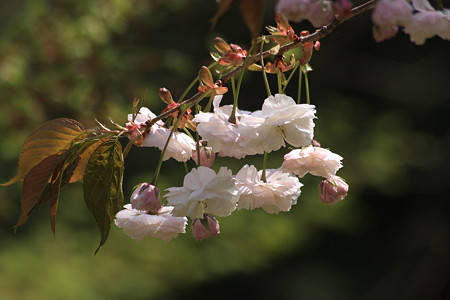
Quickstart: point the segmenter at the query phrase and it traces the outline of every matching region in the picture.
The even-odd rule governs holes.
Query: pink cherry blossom
[[[433,8],[427,0],[413,0],[413,6],[416,11],[411,21],[405,25],[404,31],[410,35],[411,41],[418,45],[423,45],[427,39],[437,35],[443,39],[450,40],[450,10],[437,11]]]
[[[314,27],[319,27],[325,25],[330,22],[333,17],[334,13],[332,8],[331,1],[317,0],[279,0],[276,9],[277,12],[282,14],[289,20],[296,22],[300,22],[304,20],[309,20]]]
[[[405,0],[380,0],[376,2],[375,7],[372,14],[372,21],[374,25],[373,31],[374,39],[379,42],[392,37],[396,34],[398,30],[398,26],[403,26],[407,25],[411,21],[413,14],[413,8],[409,2]]]

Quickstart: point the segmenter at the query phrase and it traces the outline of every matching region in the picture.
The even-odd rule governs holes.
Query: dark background
[[[58,216],[56,240],[52,235],[45,209],[35,214],[15,235],[11,232],[20,211],[21,184],[0,188],[0,287],[2,299],[366,299],[450,299],[450,263],[449,174],[448,151],[450,144],[449,118],[450,108],[450,45],[439,38],[429,39],[423,47],[412,44],[407,35],[400,33],[395,38],[378,44],[373,41],[369,12],[345,24],[323,40],[320,51],[315,53],[311,62],[314,71],[309,74],[312,102],[317,108],[315,137],[323,146],[344,157],[344,168],[337,173],[350,184],[349,197],[331,207],[320,203],[317,190],[318,178],[304,177],[301,196],[291,212],[269,215],[261,211],[237,212],[228,218],[220,218],[222,235],[200,242],[193,240],[190,232],[167,244],[151,238],[136,242],[114,227],[107,243],[94,258],[93,253],[99,241],[96,225],[83,203],[81,183],[63,189]],[[153,1],[127,0],[102,1],[48,0],[0,1],[0,125],[3,129],[0,141],[0,179],[4,182],[15,174],[17,157],[24,139],[35,127],[52,118],[67,117],[77,119],[87,126],[94,126],[96,118],[106,123],[109,118],[124,124],[134,97],[143,98],[146,106],[157,112],[164,108],[157,94],[158,88],[165,86],[177,98],[197,74],[200,66],[210,64],[211,39],[219,35],[228,41],[248,48],[250,37],[236,5],[223,16],[213,32],[208,21],[215,14],[216,2],[196,0]],[[133,186],[152,177],[159,151],[152,149],[133,149],[126,163],[124,191],[128,198]],[[260,73],[247,73],[244,78],[240,99],[241,108],[258,110],[266,96]],[[177,163],[168,160],[161,175],[162,188],[181,185],[182,177]],[[261,167],[261,157],[252,157],[244,160],[218,159],[215,167],[226,165],[235,171],[247,163]],[[267,1],[264,25],[274,25],[273,1]],[[278,168],[285,152],[270,153],[269,168]],[[309,27],[307,23],[294,25],[297,32]],[[294,83],[287,92],[295,98],[296,88]],[[224,99],[231,102],[231,94]]]

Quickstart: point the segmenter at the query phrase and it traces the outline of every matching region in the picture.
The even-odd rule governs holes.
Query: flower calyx
[[[166,113],[166,112],[174,110],[170,116],[174,119],[179,119],[181,110],[180,103],[176,103],[173,99],[171,94],[169,90],[165,88],[161,88],[159,91],[159,95],[162,101],[166,103],[167,104],[166,108],[162,111],[162,114]],[[191,116],[192,110],[188,107],[183,113],[178,123],[178,128],[182,129],[183,128],[187,126],[189,129],[195,128],[191,121],[193,118],[192,114]],[[178,108],[177,111],[173,109]]]
[[[303,45],[303,52],[299,60],[301,66],[308,64],[312,56],[312,52],[314,48],[317,52],[320,48],[320,42],[318,41],[314,41],[316,42],[308,42]],[[309,32],[307,31],[303,31],[300,33],[302,37],[305,37],[309,35]]]
[[[226,41],[219,37],[214,38],[214,46],[221,55],[220,57],[212,56],[217,58],[220,65],[225,66],[239,67],[239,66],[243,65],[244,61],[248,54],[248,52],[237,45],[233,44],[228,44]]]
[[[275,16],[275,20],[277,24],[277,27],[269,26],[266,27],[266,28],[272,36],[270,38],[271,41],[280,45],[290,42],[292,42],[297,41],[299,37],[295,34],[295,32],[290,25],[287,19],[282,14],[278,13]]]
[[[269,62],[265,65],[265,72],[271,74],[276,74],[280,72],[283,73],[290,70],[294,68],[296,62],[295,57],[292,53],[289,60],[289,65],[286,63],[284,55],[276,55],[273,63]]]
[[[227,86],[226,88],[221,85],[223,84],[221,80],[214,82],[213,77],[210,71],[207,67],[203,66],[202,67],[199,73],[199,77],[200,85],[198,88],[198,92],[202,94],[207,94],[205,93],[211,92],[211,97],[215,96],[216,95],[221,95],[225,94],[228,90]]]

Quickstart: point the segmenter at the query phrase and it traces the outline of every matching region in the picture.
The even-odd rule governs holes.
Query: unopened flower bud
[[[319,185],[320,201],[326,204],[333,204],[344,199],[347,195],[349,187],[347,183],[339,176],[331,176],[330,178],[322,180]]]
[[[131,196],[130,203],[131,201],[132,208],[139,210],[148,211],[152,213],[157,213],[162,206],[161,201],[160,193],[159,189],[155,186],[151,184],[147,183],[141,183],[134,191]]]
[[[226,41],[219,37],[217,37],[213,40],[213,44],[214,46],[220,53],[225,54],[232,51],[231,48],[231,47]]]
[[[192,224],[192,231],[193,235],[196,240],[202,240],[219,234],[220,232],[220,228],[219,223],[215,217],[206,214],[204,218],[202,219],[194,219],[193,223]]]
[[[199,164],[198,159],[199,156],[196,150],[192,152],[192,157],[195,162],[197,166],[199,165],[203,166],[211,168],[214,162],[216,156],[211,147],[204,146],[200,146],[200,164]]]
[[[162,101],[170,105],[175,103],[169,90],[165,88],[160,88],[159,91],[159,95]]]

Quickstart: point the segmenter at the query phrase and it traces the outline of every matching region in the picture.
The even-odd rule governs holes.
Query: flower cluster
[[[229,121],[230,116],[232,109],[232,105],[220,106],[221,97],[216,97],[214,101],[214,113],[200,113],[196,115],[193,121],[198,122],[197,131],[212,148],[213,152],[217,152],[221,156],[227,156],[237,158],[242,158],[249,155],[268,153],[279,149],[286,146],[286,143],[296,147],[309,145],[313,137],[315,110],[313,105],[303,104],[296,104],[292,98],[281,94],[269,97],[265,100],[261,110],[250,112],[238,110],[236,114],[237,118],[236,124]]]
[[[157,121],[150,129],[148,134],[140,141],[139,145],[143,147],[156,147],[161,150],[165,149],[166,141],[170,139],[163,157],[163,160],[173,158],[181,162],[185,162],[191,158],[193,152],[196,148],[196,142],[189,136],[187,134],[176,131],[172,132],[171,129],[165,127],[163,122]],[[157,116],[146,107],[142,107],[137,115],[129,114],[127,126],[128,128],[133,127],[137,132],[141,133],[139,130],[148,122]]]
[[[116,215],[116,225],[122,228],[125,233],[135,239],[152,236],[168,241],[185,231],[188,217],[192,220],[192,234],[196,240],[202,240],[220,233],[219,221],[214,217],[225,217],[230,215],[236,210],[251,210],[259,208],[270,214],[290,211],[300,195],[303,184],[298,180],[308,173],[325,178],[319,185],[321,202],[331,204],[343,199],[348,188],[343,186],[343,180],[334,175],[342,166],[342,157],[320,147],[313,146],[315,106],[307,104],[298,104],[289,96],[282,94],[276,94],[265,99],[261,109],[253,112],[235,109],[235,122],[230,121],[233,109],[233,105],[219,106],[223,96],[215,96],[213,102],[214,112],[198,112],[192,120],[201,139],[197,143],[188,135],[178,131],[178,127],[169,129],[160,120],[143,133],[142,146],[155,146],[166,151],[163,156],[166,159],[171,157],[179,161],[186,161],[192,158],[197,166],[184,177],[183,186],[167,188],[164,197],[168,206],[162,206],[159,190],[154,185],[146,183],[139,184],[131,196],[131,205],[127,205]],[[285,155],[283,164],[277,169],[268,169],[258,170],[254,165],[245,165],[234,175],[227,167],[221,167],[217,173],[212,168],[216,155],[237,158],[242,158],[248,155],[263,154],[278,150],[288,145],[298,148]],[[141,108],[137,115],[129,115],[127,127],[136,130],[156,117],[148,108]],[[164,146],[170,136],[168,147]]]
[[[450,9],[437,10],[430,4],[428,0],[377,0],[372,14],[373,30],[373,37],[378,42],[391,38],[397,34],[399,27],[403,27],[403,31],[409,35],[412,42],[418,45],[424,44],[426,39],[436,36],[446,40],[450,40]],[[277,6],[277,11],[285,16],[291,21],[300,22],[304,20],[309,20],[314,27],[319,27],[325,25],[331,21],[334,16],[339,20],[345,19],[351,15],[352,5],[350,0],[337,0],[333,1],[321,0],[279,0]]]
[[[412,0],[412,2],[405,0],[377,0],[372,16],[373,25],[373,34],[375,41],[380,42],[396,35],[400,26],[403,27],[404,32],[409,34],[411,41],[418,45],[423,45],[427,39],[437,35],[443,39],[450,40],[450,10],[435,10],[427,0]]]

